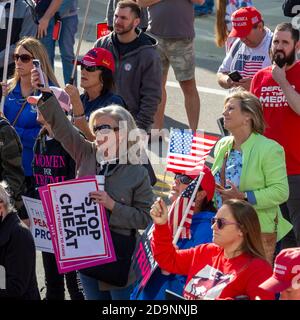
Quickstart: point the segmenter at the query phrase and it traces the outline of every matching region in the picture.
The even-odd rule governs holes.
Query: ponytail
[[[217,46],[220,47],[224,47],[226,41],[228,37],[229,31],[228,33],[227,26],[225,21],[226,7],[226,0],[217,0],[216,10],[216,14],[215,33],[215,41]]]

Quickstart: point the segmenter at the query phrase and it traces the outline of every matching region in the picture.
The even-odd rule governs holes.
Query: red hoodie
[[[267,261],[262,259],[253,257],[247,254],[242,254],[236,257],[229,259],[224,257],[224,249],[212,243],[200,245],[194,248],[183,250],[177,250],[173,247],[171,234],[167,224],[164,225],[155,225],[152,242],[152,249],[154,257],[161,269],[165,270],[171,273],[186,275],[187,279],[183,294],[185,298],[193,300],[198,299],[237,299],[241,296],[246,296],[247,299],[254,300],[257,296],[264,300],[274,300],[274,294],[258,288],[258,286],[272,275],[272,268]]]

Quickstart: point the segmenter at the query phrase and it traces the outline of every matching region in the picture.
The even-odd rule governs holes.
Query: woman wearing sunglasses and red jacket
[[[269,278],[272,273],[272,267],[266,260],[260,236],[260,225],[256,212],[250,204],[243,200],[226,200],[212,220],[213,243],[203,244],[191,249],[181,250],[176,250],[172,243],[172,236],[168,224],[168,215],[166,206],[153,204],[150,214],[156,226],[153,233],[152,248],[153,254],[160,267],[168,272],[188,276],[183,292],[184,297],[191,300],[240,299],[248,299],[253,300],[258,297],[261,299],[270,300],[274,299],[274,295],[259,288],[259,284]]]

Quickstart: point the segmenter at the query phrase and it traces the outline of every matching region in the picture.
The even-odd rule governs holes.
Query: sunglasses
[[[182,184],[186,184],[186,185],[191,183],[194,180],[188,176],[181,174],[176,174],[174,179],[177,180],[179,180]]]
[[[17,54],[13,54],[13,58],[15,62],[16,61],[20,58],[21,62],[26,63],[30,62],[33,58],[34,59],[33,57],[27,54],[20,54],[22,55]]]
[[[240,225],[239,223],[233,222],[229,222],[227,221],[223,218],[213,218],[212,217],[211,222],[212,227],[215,223],[217,226],[217,228],[221,230],[222,229],[227,225]]]
[[[82,64],[80,65],[81,69],[82,70],[86,70],[88,72],[95,72],[97,70],[101,70],[101,67],[97,66],[87,66]]]
[[[110,125],[106,124],[102,125],[94,126],[93,129],[94,133],[97,133],[108,134],[113,130],[114,132],[119,131],[119,127],[111,127]]]

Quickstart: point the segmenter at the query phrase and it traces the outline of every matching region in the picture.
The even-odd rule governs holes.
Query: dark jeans
[[[300,247],[300,191],[299,193],[300,187],[300,175],[288,175],[289,191],[289,198],[287,202],[280,206],[283,216],[286,219],[293,225],[293,229],[281,240],[282,245],[282,249],[286,248],[295,247]]]
[[[82,289],[76,271],[63,274],[59,274],[58,271],[56,262],[54,254],[50,253],[42,252],[43,263],[45,272],[46,294],[46,300],[64,300],[65,297],[64,292],[64,275],[66,278],[66,283],[71,300],[84,300]]]

